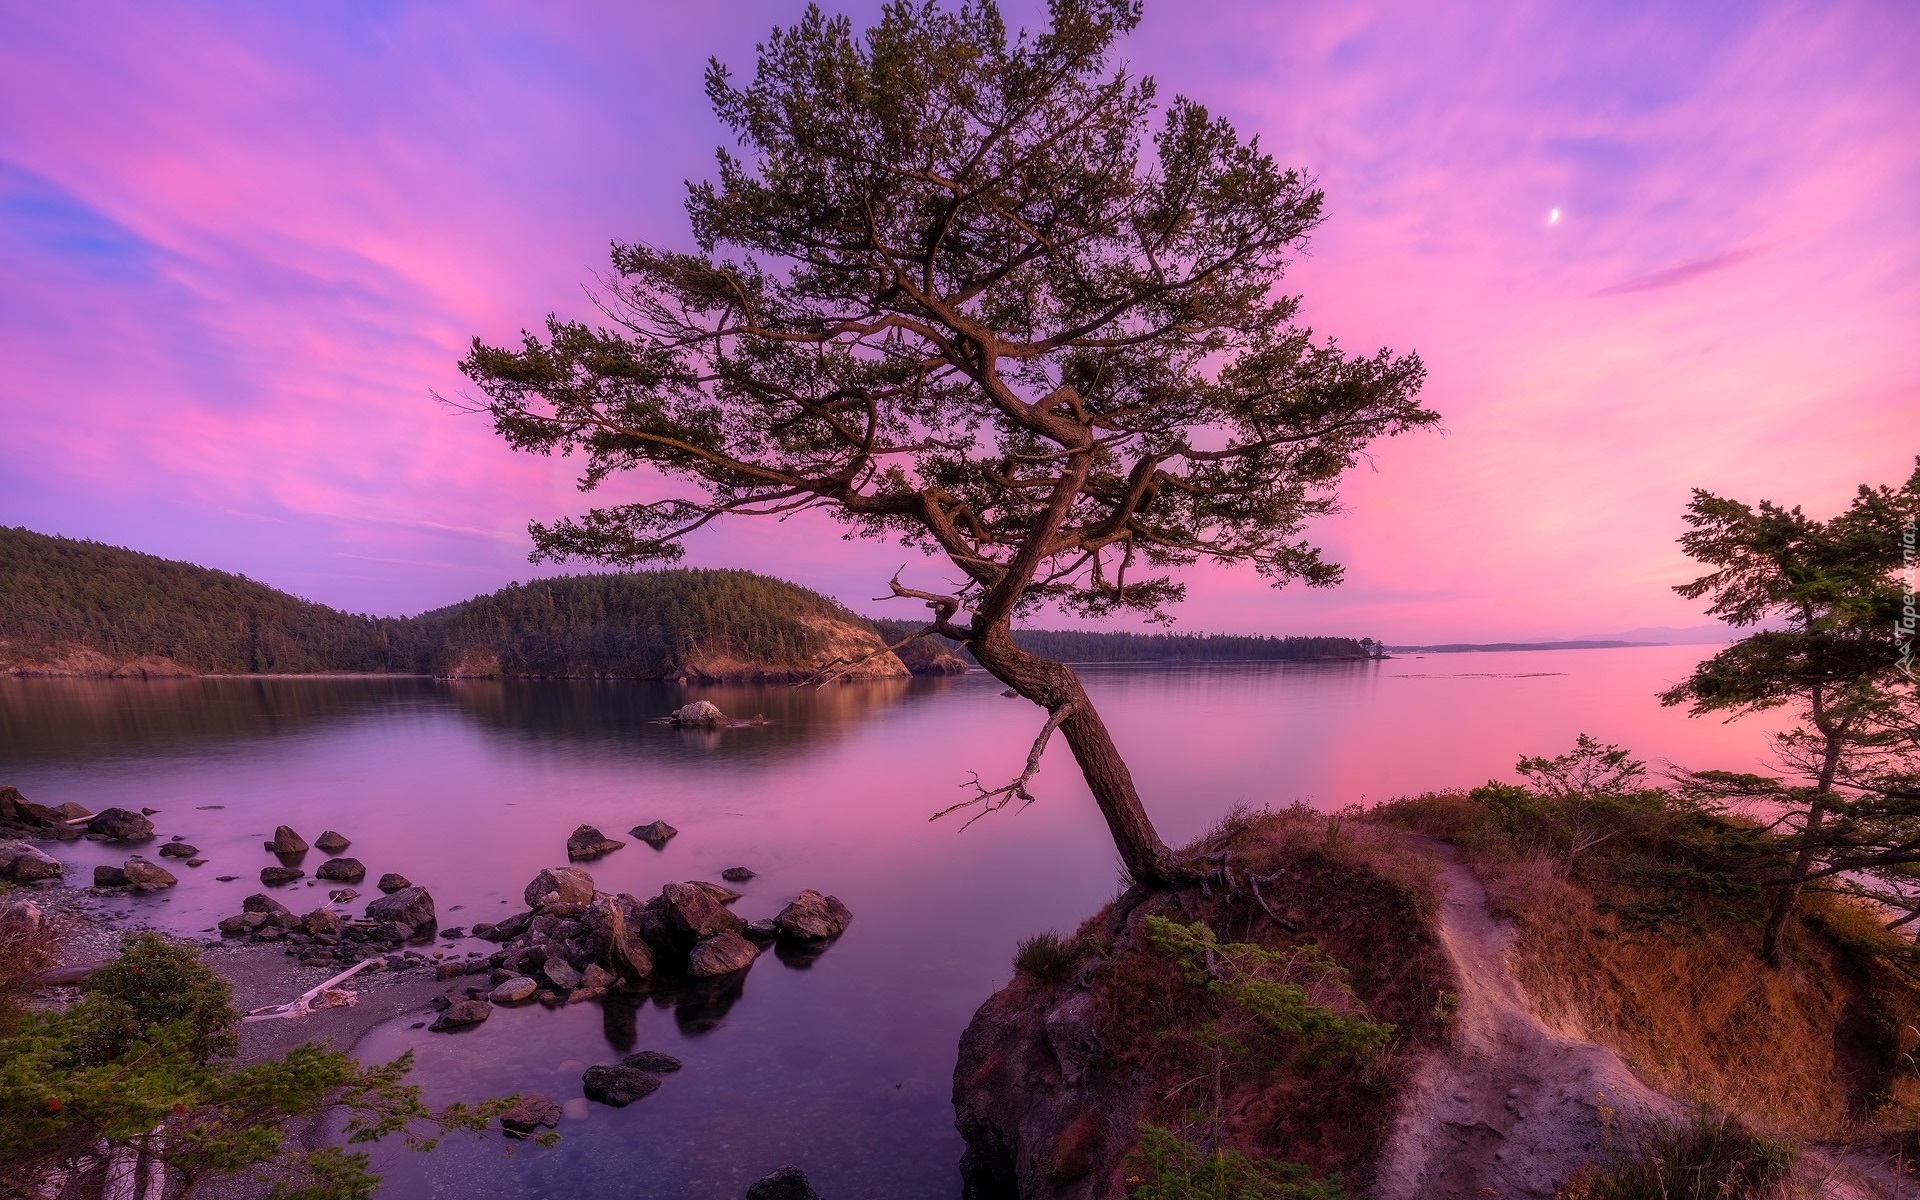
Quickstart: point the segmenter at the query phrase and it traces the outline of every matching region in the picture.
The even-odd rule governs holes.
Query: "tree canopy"
[[[1161,615],[1184,594],[1175,569],[1201,561],[1248,564],[1276,583],[1334,584],[1340,573],[1303,535],[1308,522],[1335,509],[1334,484],[1373,440],[1436,422],[1415,400],[1425,369],[1412,355],[1351,355],[1295,323],[1300,299],[1277,291],[1289,261],[1323,217],[1323,193],[1193,99],[1176,96],[1156,118],[1156,86],[1115,59],[1116,41],[1138,24],[1140,8],[1127,0],[1054,0],[1046,30],[1011,35],[996,5],[895,1],[865,33],[815,7],[762,43],[751,81],[711,63],[705,90],[738,146],[718,153],[716,178],[688,184],[693,250],[617,242],[595,323],[553,318],[509,348],[476,341],[462,365],[500,433],[520,450],[584,454],[583,490],[643,468],[677,487],[531,527],[536,556],[634,563],[677,560],[684,538],[720,517],[825,510],[861,536],[891,538],[944,557],[959,574],[953,587],[892,586],[932,610],[928,630],[965,643],[982,665],[1050,714],[1030,769],[1054,728],[1063,730],[1136,877],[1164,877],[1167,860],[1115,748],[1071,671],[1019,649],[1006,636],[1011,618],[1051,602],[1072,613]],[[975,797],[984,809],[1029,796],[1021,780]]]
[[[1689,598],[1711,597],[1710,613],[1742,628],[1769,624],[1699,664],[1689,678],[1661,695],[1666,705],[1689,704],[1694,714],[1737,714],[1786,707],[1797,722],[1773,738],[1777,760],[1793,781],[1742,773],[1704,772],[1691,776],[1692,789],[1711,798],[1759,801],[1791,861],[1773,885],[1778,897],[1765,931],[1763,954],[1777,962],[1786,925],[1802,887],[1816,881],[1866,895],[1920,917],[1920,701],[1910,672],[1912,536],[1920,515],[1920,463],[1913,474],[1901,487],[1861,485],[1848,509],[1824,522],[1766,500],[1756,507],[1696,489],[1681,545],[1712,571],[1675,589]]]

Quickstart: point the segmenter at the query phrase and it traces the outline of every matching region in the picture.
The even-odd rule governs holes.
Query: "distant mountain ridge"
[[[869,623],[826,597],[789,583],[739,570],[672,570],[538,579],[414,617],[385,618],[345,613],[229,573],[95,543],[0,527],[0,673],[18,675],[155,677],[206,674],[402,673],[464,677],[497,676],[775,680],[804,678],[824,664],[860,660],[844,672],[850,678],[905,676],[909,667],[881,643]],[[952,655],[917,655],[924,671],[965,669]]]

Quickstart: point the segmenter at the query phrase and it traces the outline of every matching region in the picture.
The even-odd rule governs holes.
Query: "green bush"
[[[1140,1128],[1140,1147],[1128,1180],[1130,1200],[1348,1200],[1339,1178],[1319,1178],[1302,1165],[1250,1157],[1227,1147],[1209,1151],[1174,1131],[1147,1123]]]
[[[0,1196],[37,1194],[37,1181],[56,1171],[75,1172],[106,1149],[127,1148],[165,1165],[179,1189],[168,1194],[178,1200],[212,1177],[240,1174],[265,1180],[271,1200],[366,1200],[379,1184],[366,1153],[331,1147],[310,1149],[288,1134],[288,1123],[328,1112],[344,1113],[348,1144],[370,1143],[395,1134],[416,1149],[431,1149],[447,1130],[482,1130],[511,1100],[428,1109],[407,1079],[411,1054],[380,1066],[365,1068],[348,1055],[305,1044],[277,1060],[245,1065],[233,1063],[238,1020],[225,979],[200,962],[196,950],[148,933],[127,937],[119,958],[95,972],[85,996],[65,1010],[27,1012],[0,1033]]]

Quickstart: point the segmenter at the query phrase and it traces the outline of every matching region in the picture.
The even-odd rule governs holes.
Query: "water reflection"
[[[445,925],[467,925],[513,911],[534,872],[563,862],[566,832],[587,821],[615,836],[658,817],[681,830],[659,853],[636,842],[588,865],[602,888],[651,896],[668,880],[711,879],[735,864],[758,871],[736,908],[747,919],[771,916],[803,886],[838,894],[854,912],[853,926],[822,958],[780,950],[720,989],[672,988],[563,1007],[504,1009],[467,1034],[424,1038],[402,1022],[377,1031],[365,1052],[383,1058],[416,1048],[420,1080],[436,1100],[532,1089],[579,1101],[584,1066],[655,1048],[686,1062],[660,1092],[623,1111],[576,1104],[556,1151],[503,1158],[493,1140],[386,1159],[387,1197],[740,1196],[749,1182],[785,1162],[802,1166],[829,1198],[953,1197],[957,1188],[949,1093],[953,1046],[972,1010],[1007,976],[1015,941],[1044,928],[1070,929],[1115,891],[1117,872],[1105,831],[1062,746],[1051,751],[1035,784],[1040,803],[972,826],[927,822],[969,775],[1012,777],[1039,723],[1038,711],[977,675],[804,690],[575,682],[375,680],[0,681],[0,778],[41,803],[154,807],[160,838],[183,834],[210,860],[169,893],[119,902],[166,928],[194,933],[233,912],[273,859],[260,845],[278,823],[344,832],[372,878],[396,870],[433,891]],[[1680,648],[1443,656],[1361,663],[1088,668],[1082,672],[1168,841],[1191,839],[1237,801],[1337,805],[1507,775],[1519,753],[1559,753],[1582,729],[1651,758],[1744,770],[1758,764],[1760,728],[1690,720],[1652,698],[1704,653]],[[654,718],[700,697],[769,725],[710,733],[665,728]],[[128,851],[80,841],[56,849],[81,874]],[[325,898],[303,880],[275,893],[300,912]]]

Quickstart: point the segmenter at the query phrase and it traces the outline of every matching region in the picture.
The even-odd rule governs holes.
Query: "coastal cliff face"
[[[0,639],[0,675],[25,678],[127,678],[150,679],[195,677],[199,673],[164,656],[144,655],[120,661],[85,645],[73,644],[30,651]]]

